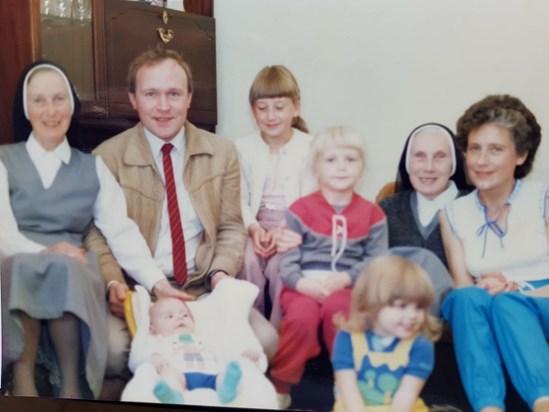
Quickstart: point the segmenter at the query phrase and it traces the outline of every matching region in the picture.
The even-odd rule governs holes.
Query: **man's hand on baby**
[[[184,292],[173,287],[167,279],[162,280],[157,282],[153,287],[152,291],[154,295],[158,298],[170,297],[178,299],[185,301],[192,300],[194,299],[194,297]]]

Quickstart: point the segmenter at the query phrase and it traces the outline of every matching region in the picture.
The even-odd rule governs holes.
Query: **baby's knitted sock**
[[[237,389],[241,379],[242,375],[242,371],[239,365],[236,361],[228,363],[223,380],[221,384],[217,389],[218,396],[221,403],[226,404],[234,400],[237,394]]]
[[[169,386],[164,380],[160,380],[155,386],[153,390],[154,395],[163,403],[182,404],[184,400],[182,392],[174,389]]]

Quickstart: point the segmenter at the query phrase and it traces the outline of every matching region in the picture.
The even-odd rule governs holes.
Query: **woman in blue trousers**
[[[445,301],[442,308],[443,315],[452,327],[458,367],[468,398],[475,411],[504,411],[505,386],[504,369],[508,372],[511,381],[524,401],[536,412],[549,411],[549,255],[549,184],[523,180],[531,170],[541,138],[541,129],[535,117],[519,99],[508,95],[491,95],[471,106],[457,122],[457,144],[464,153],[468,177],[476,188],[473,192],[450,203],[441,214],[441,231],[450,271],[456,285]]]

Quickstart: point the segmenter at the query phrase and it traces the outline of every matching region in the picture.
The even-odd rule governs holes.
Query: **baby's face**
[[[168,336],[177,333],[190,333],[194,331],[194,322],[189,307],[183,302],[174,298],[162,298],[153,304],[150,309],[151,333],[157,335]]]

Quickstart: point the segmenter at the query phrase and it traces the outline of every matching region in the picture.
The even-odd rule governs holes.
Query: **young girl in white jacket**
[[[285,229],[284,212],[291,203],[314,189],[313,180],[307,173],[308,169],[307,165],[311,139],[305,122],[300,116],[300,91],[294,75],[282,64],[264,67],[257,75],[250,88],[249,97],[252,112],[259,130],[237,140],[236,145],[239,154],[241,167],[241,203],[244,222],[249,234],[244,265],[239,277],[252,282],[262,290],[253,305],[268,317],[276,328],[281,320],[281,315],[278,298],[282,284],[278,274],[279,257],[277,253],[300,244],[301,240],[299,236]],[[270,314],[265,312],[265,292],[267,288],[272,308]]]

